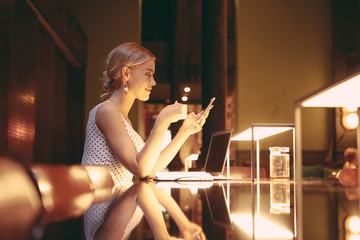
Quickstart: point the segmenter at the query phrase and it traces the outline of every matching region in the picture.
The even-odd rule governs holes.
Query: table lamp
[[[251,177],[252,181],[255,181],[255,171],[254,167],[255,163],[255,141],[256,143],[256,158],[257,164],[256,162],[257,176],[257,183],[259,183],[260,173],[260,146],[259,141],[272,136],[292,130],[293,132],[293,151],[295,151],[295,125],[290,123],[281,123],[283,124],[275,123],[262,123],[258,124],[251,124],[251,126],[243,131],[239,133],[234,135],[231,140],[234,141],[251,141]],[[259,213],[260,211],[260,188],[258,185],[257,190],[257,207]],[[253,233],[255,233],[255,218],[252,218],[253,225]],[[293,159],[294,173],[295,171],[295,154],[293,154],[294,158]],[[255,212],[254,205],[252,205],[252,211],[253,217]],[[254,194],[253,189],[251,195],[254,200]],[[295,228],[296,230],[296,220],[294,220]],[[296,202],[293,203],[296,205]]]
[[[293,151],[295,148],[295,125],[288,123],[281,124],[273,123],[274,124],[268,123],[263,124],[253,124],[245,130],[233,136],[231,140],[234,141],[251,141],[252,150],[251,153],[251,178],[254,182],[255,178],[255,168],[254,170],[255,162],[255,150],[254,146],[256,141],[256,155],[257,179],[260,175],[260,155],[259,151],[260,147],[259,142],[261,140],[269,137],[275,135],[291,130],[293,130]],[[295,153],[293,158],[294,167],[295,169]]]
[[[295,117],[296,139],[295,151],[297,160],[296,165],[295,181],[298,183],[297,186],[301,190],[302,174],[302,155],[301,122],[301,107],[325,107],[327,108],[344,107],[350,106],[358,108],[357,113],[358,117],[360,117],[360,98],[359,94],[360,90],[360,72],[348,77],[318,91],[300,100],[295,103]],[[298,191],[297,199],[299,206],[297,215],[300,220],[302,219],[302,191]],[[360,163],[360,129],[358,125],[357,130],[357,138],[358,160]],[[299,234],[302,234],[302,222],[298,220]],[[302,240],[302,235],[300,235],[298,240]]]

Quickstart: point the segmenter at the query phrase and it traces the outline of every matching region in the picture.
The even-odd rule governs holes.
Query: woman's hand
[[[158,118],[169,122],[170,123],[177,122],[182,116],[183,111],[182,104],[181,104],[176,101],[174,102],[176,103],[167,106],[162,109],[159,114]]]
[[[181,127],[181,128],[185,133],[189,135],[189,136],[198,132],[202,130],[202,126],[204,125],[209,114],[209,112],[212,108],[213,107],[212,105],[202,117],[201,116],[202,114],[204,110],[197,114],[193,113],[193,112],[188,114]]]
[[[183,226],[180,230],[185,240],[206,240],[206,237],[201,227],[196,224],[192,222],[189,222]]]
[[[200,124],[201,128],[205,123],[210,111],[213,107],[213,105],[211,105],[206,111],[205,114],[202,116],[203,111],[205,111],[205,110],[202,110],[201,112],[197,114],[199,126]]]

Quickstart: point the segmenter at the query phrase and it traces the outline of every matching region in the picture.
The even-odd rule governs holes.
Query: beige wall
[[[100,96],[102,92],[102,84],[100,80],[103,70],[105,58],[112,49],[123,42],[132,41],[140,43],[141,39],[141,11],[140,13],[141,0],[113,0],[99,1],[77,0],[68,0],[67,3],[73,15],[82,27],[88,38],[88,51],[86,77],[85,106],[85,121],[87,121],[88,113],[95,105],[101,101]],[[134,116],[134,112],[137,112],[138,104],[135,104],[131,112],[132,123],[137,127],[137,120]]]
[[[236,0],[237,76],[237,131],[248,127],[252,123],[294,123],[294,102],[308,95],[314,91],[326,85],[332,81],[332,60],[331,1],[325,0],[311,0],[299,1],[277,0],[272,1],[264,0]],[[325,150],[329,147],[328,124],[329,112],[322,109],[305,109],[303,113],[303,150]],[[268,145],[277,144],[280,136],[273,139],[268,140]]]

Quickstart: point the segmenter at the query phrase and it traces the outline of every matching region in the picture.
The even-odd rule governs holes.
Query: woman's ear
[[[123,66],[122,70],[121,74],[122,72],[122,78],[126,81],[124,82],[128,81],[129,77],[130,69],[128,67],[124,67]]]

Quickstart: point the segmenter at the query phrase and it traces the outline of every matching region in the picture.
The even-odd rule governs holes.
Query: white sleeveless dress
[[[84,226],[85,236],[87,240],[92,240],[96,231],[102,224],[110,208],[113,201],[121,194],[133,185],[133,174],[126,169],[115,157],[111,150],[108,142],[103,134],[97,126],[95,120],[96,113],[98,109],[106,101],[95,106],[89,113],[89,117],[86,130],[86,136],[81,165],[105,165],[110,169],[116,186],[116,193],[111,199],[106,202],[92,205],[84,215]],[[144,145],[144,141],[125,119],[122,117],[127,132],[133,141],[138,152],[141,150]],[[138,206],[133,216],[125,230],[124,236],[119,236],[119,240],[127,236],[140,221],[143,216],[141,209]]]

